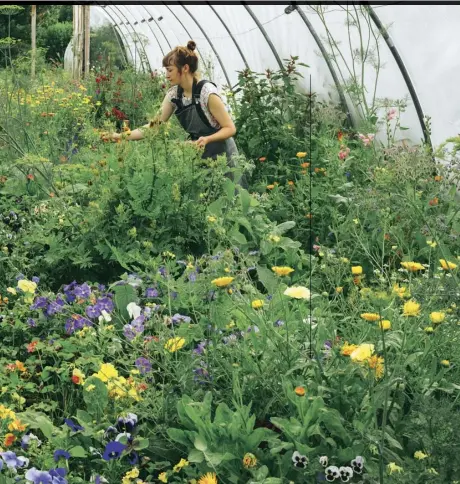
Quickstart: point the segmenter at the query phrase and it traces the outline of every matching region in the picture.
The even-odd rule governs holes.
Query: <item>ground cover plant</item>
[[[73,82],[58,69],[44,69],[34,81],[13,69],[2,72],[0,106],[0,483],[248,483],[333,482],[372,483],[452,483],[459,479],[458,436],[459,355],[458,269],[460,224],[454,162],[436,168],[428,146],[406,147],[395,142],[402,105],[386,106],[382,116],[383,143],[371,132],[350,129],[341,110],[295,91],[296,58],[290,58],[282,72],[241,72],[234,99],[241,167],[250,182],[246,191],[228,178],[224,159],[202,164],[199,151],[185,141],[176,123],[152,130],[143,142],[103,143],[100,132],[111,128],[126,132],[152,118],[165,91],[161,73],[142,74],[131,71],[95,71],[84,81]],[[250,103],[262,106],[268,97],[272,103],[271,115],[282,117],[283,124],[248,109]]]

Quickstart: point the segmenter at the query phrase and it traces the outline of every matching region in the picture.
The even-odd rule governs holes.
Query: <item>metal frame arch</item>
[[[127,48],[128,48],[132,56],[131,50],[129,46],[125,36],[121,29],[119,27],[117,23],[112,16],[106,9],[106,5],[102,5],[98,4],[96,6],[101,9],[102,12],[110,19],[112,28],[115,30],[118,30],[119,34],[122,39],[124,39],[126,49]],[[126,65],[128,64],[128,59],[126,58],[126,54],[122,45],[120,45],[120,49]],[[118,42],[120,41],[116,35],[117,41]]]
[[[206,3],[212,10],[224,27],[228,33],[230,37],[234,43],[244,63],[246,68],[249,69],[249,65],[238,43],[230,30],[227,25],[222,19],[221,17],[211,3],[211,2],[207,1]]]
[[[293,4],[293,9],[297,11],[314,39],[326,63],[333,78],[336,88],[337,89],[342,107],[347,116],[348,125],[353,126],[352,120],[343,90],[341,86],[336,72],[334,67],[331,62],[324,46],[320,38],[316,32],[313,26],[308,19],[305,13],[297,5]]]
[[[247,4],[245,2],[241,2],[241,3],[250,15],[256,24],[269,46],[281,70],[285,70],[281,59],[275,47],[270,38],[257,17]]]
[[[142,5],[142,6],[149,16],[151,18],[152,18],[155,23],[155,24],[162,34],[169,48],[170,49],[171,49],[171,45],[168,39],[162,29],[159,25],[157,21],[144,5]],[[150,19],[145,20],[146,19],[144,19],[147,24],[150,30],[152,31],[153,35],[155,35],[150,25]],[[165,53],[161,47],[160,43],[159,45],[163,56],[165,55]]]
[[[137,43],[140,43],[143,50],[144,50],[144,54],[147,58],[147,55],[138,35],[136,31],[131,24],[128,19],[117,5],[112,5],[112,8],[115,8],[124,19],[125,21],[124,25],[130,27],[131,31],[131,38],[133,38],[135,51],[137,51],[141,65],[142,70],[145,72],[144,62],[143,61],[141,53],[139,48],[136,44],[136,42],[133,36],[133,32],[137,37],[138,39]]]
[[[180,2],[179,3],[179,4],[188,14],[196,24],[205,37],[205,38],[209,44],[215,55],[220,65],[226,79],[229,87],[231,88],[231,82],[226,69],[219,55],[212,42],[200,24],[185,6]]]
[[[426,143],[430,146],[431,151],[433,152],[433,145],[425,123],[423,110],[411,79],[403,61],[393,41],[377,15],[371,5],[368,4],[364,6],[376,26],[382,35],[398,66],[408,89],[415,107]]]

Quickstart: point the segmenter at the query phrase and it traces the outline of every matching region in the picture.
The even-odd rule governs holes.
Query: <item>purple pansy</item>
[[[142,375],[149,373],[152,369],[152,365],[150,361],[146,358],[144,357],[140,357],[135,361],[135,365]]]
[[[70,458],[70,453],[62,449],[59,449],[55,451],[53,455],[55,461],[58,462],[60,458],[63,458],[67,460]]]
[[[159,293],[157,289],[153,288],[147,288],[145,292],[145,297],[150,298],[157,298],[159,295]]]
[[[76,432],[80,430],[83,431],[84,429],[84,427],[80,426],[81,425],[75,423],[70,419],[65,419],[65,424],[66,424],[70,427],[72,431]]]
[[[109,461],[113,459],[119,458],[124,450],[125,450],[127,446],[119,442],[115,441],[110,441],[106,446],[104,453],[102,457],[104,460]]]

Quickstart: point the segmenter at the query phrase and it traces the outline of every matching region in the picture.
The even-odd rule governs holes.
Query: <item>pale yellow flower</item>
[[[374,344],[364,343],[359,345],[358,345],[356,349],[350,354],[350,359],[354,361],[361,362],[369,359],[372,355],[374,351]]]
[[[439,261],[440,261],[442,268],[442,269],[447,270],[452,270],[458,267],[457,266],[457,265],[451,262],[449,262],[444,259],[440,259]]]
[[[167,483],[168,481],[166,472],[163,472],[158,475],[158,480],[164,483]]]
[[[27,293],[34,293],[37,287],[37,285],[35,282],[24,279],[22,279],[18,281],[18,288]]]
[[[259,309],[263,307],[264,303],[264,301],[259,299],[251,302],[251,305],[253,309]]]
[[[273,268],[272,266],[272,271],[276,273],[279,276],[286,276],[295,271],[291,268],[287,266],[274,266]]]
[[[425,269],[423,265],[419,263],[415,262],[401,262],[401,266],[407,270],[411,272],[415,272],[420,270],[424,270]]]
[[[294,286],[286,289],[283,294],[290,297],[298,299],[310,299],[311,295],[310,291],[308,288],[301,286]]]
[[[433,312],[431,313],[430,314],[430,318],[431,322],[435,324],[439,324],[443,322],[445,320],[445,316],[446,316],[444,312]]]
[[[388,320],[383,320],[379,322],[379,327],[385,331],[391,329],[391,322]]]
[[[380,320],[381,318],[379,314],[375,313],[363,313],[359,316],[363,319],[370,322],[374,322]]]
[[[307,156],[307,152],[298,152],[296,155],[297,158],[305,158]]]
[[[176,337],[175,338],[169,339],[164,346],[165,349],[171,353],[180,350],[185,344],[185,338]]]
[[[403,468],[399,466],[394,462],[392,462],[388,464],[387,468],[390,475],[397,472],[397,473],[401,473],[403,472]]]
[[[217,278],[211,281],[212,284],[214,284],[219,287],[224,287],[229,285],[235,279],[232,277],[219,277],[221,278]]]
[[[407,317],[412,316],[418,316],[420,313],[420,304],[413,300],[412,300],[405,302],[403,309],[403,315]]]
[[[352,266],[352,275],[361,275],[363,271],[362,266]]]

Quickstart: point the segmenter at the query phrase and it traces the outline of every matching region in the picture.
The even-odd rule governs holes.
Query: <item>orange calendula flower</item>
[[[36,347],[38,343],[38,341],[33,341],[27,345],[27,349],[28,353],[30,353],[34,352]]]
[[[7,433],[5,436],[4,441],[4,446],[6,447],[10,447],[14,443],[16,439],[15,435],[11,433]]]
[[[346,341],[343,345],[341,349],[341,354],[345,356],[350,356],[353,351],[357,348],[357,345],[351,344],[350,344]]]
[[[260,157],[259,160],[261,162],[265,162],[266,161],[266,157]]]
[[[268,184],[266,188],[270,190],[274,189],[275,185],[274,184],[270,184],[269,186]]]
[[[294,181],[290,181],[292,180],[288,181],[288,185],[293,186],[294,185]]]
[[[306,389],[302,386],[297,386],[294,391],[295,391],[296,395],[301,396],[305,396],[306,392]]]
[[[8,425],[8,430],[22,432],[26,430],[27,424],[22,423],[19,419],[16,419]]]
[[[305,162],[300,165],[302,168],[307,168],[311,165],[310,164],[309,162]]]
[[[384,358],[381,357],[377,355],[373,355],[367,360],[368,362],[369,368],[373,369],[374,370],[376,379],[379,379],[383,377],[385,371],[384,364]]]
[[[438,182],[441,181],[443,177],[439,175],[436,175],[434,178],[434,180]]]
[[[21,362],[17,360],[16,359],[15,365],[16,369],[23,373],[25,373],[27,370],[24,364]]]
[[[218,484],[218,482],[217,477],[215,473],[208,473],[204,475],[199,479],[198,484]]]

